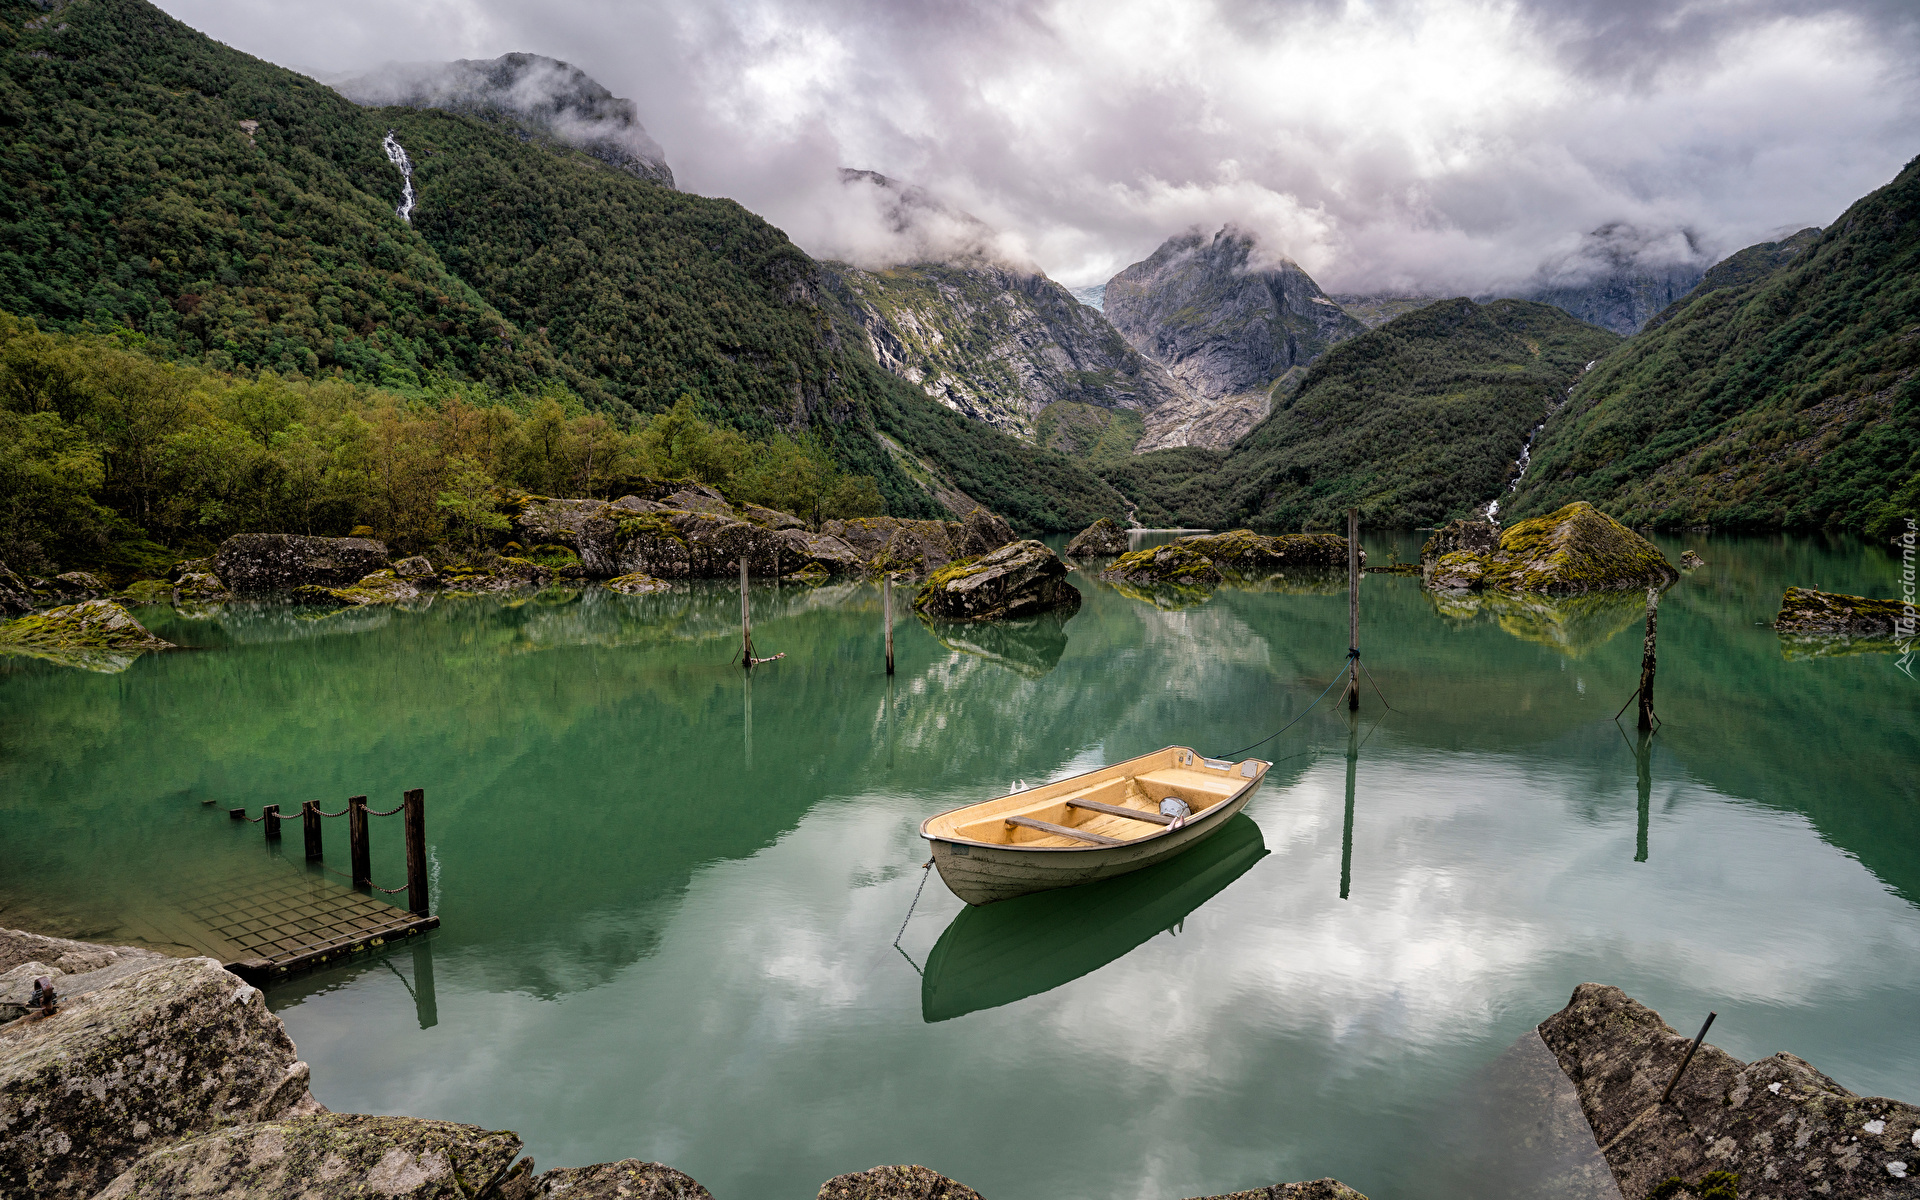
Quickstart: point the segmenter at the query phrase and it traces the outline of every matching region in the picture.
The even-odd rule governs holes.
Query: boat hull
[[[1041,850],[953,842],[930,838],[934,865],[951,892],[970,905],[982,905],[1046,890],[1080,885],[1119,876],[1166,861],[1214,834],[1247,804],[1258,785],[1258,781],[1178,830],[1127,845],[1067,850]]]

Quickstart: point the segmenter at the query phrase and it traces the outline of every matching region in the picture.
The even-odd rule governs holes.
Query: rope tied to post
[[[1233,759],[1242,754],[1278,737],[1307,716],[1331,690],[1333,686],[1341,681],[1339,672],[1337,669],[1328,685],[1318,697],[1304,710],[1272,734],[1238,750],[1215,756],[1222,759]],[[1346,657],[1350,659],[1357,659],[1359,655],[1358,649],[1350,649]]]

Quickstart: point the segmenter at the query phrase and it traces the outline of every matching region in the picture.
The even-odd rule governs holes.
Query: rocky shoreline
[[[516,1133],[424,1118],[331,1113],[312,1097],[308,1067],[259,991],[207,958],[169,958],[141,948],[103,946],[0,929],[0,1080],[0,1194],[63,1200],[136,1200],[215,1195],[255,1200],[342,1195],[461,1200],[712,1200],[699,1182],[669,1166],[632,1159],[538,1172]],[[1572,1087],[1620,1198],[1859,1200],[1920,1195],[1920,1108],[1897,1100],[1856,1096],[1789,1053],[1747,1064],[1703,1044],[1666,1104],[1658,1098],[1691,1041],[1617,988],[1587,982],[1536,1033]],[[834,1177],[819,1188],[819,1200],[983,1200],[973,1189],[921,1165],[887,1165]],[[1334,1179],[1262,1187],[1206,1200],[1366,1200]],[[25,986],[49,980],[58,994],[55,1010],[30,1009]]]

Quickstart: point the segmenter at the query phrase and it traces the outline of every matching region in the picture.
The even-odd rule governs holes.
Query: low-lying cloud
[[[320,9],[274,0],[164,0],[169,12],[217,37],[278,62],[343,73],[393,59],[444,60],[529,51],[576,63],[617,95],[633,98],[685,190],[737,198],[817,255],[871,262],[888,254],[882,205],[848,215],[842,167],[866,168],[922,186],[947,209],[975,215],[1009,247],[1070,285],[1101,281],[1186,227],[1237,224],[1301,263],[1329,289],[1486,293],[1577,261],[1597,228],[1633,228],[1651,253],[1679,238],[1708,258],[1833,217],[1920,152],[1920,17],[1910,3],[1767,0],[1672,4],[1640,0],[1317,0],[1271,4],[1169,0],[919,3],[878,0],[747,0],[619,5],[609,0],[441,0],[405,8],[348,0]]]

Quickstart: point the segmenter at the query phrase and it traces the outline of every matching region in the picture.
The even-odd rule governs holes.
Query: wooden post
[[[229,810],[229,815],[231,820],[241,821],[245,820],[245,808],[235,808]]]
[[[1711,1011],[1707,1018],[1660,1097],[1659,1103],[1664,1104],[1689,1064],[1692,1058],[1702,1042],[1706,1033],[1718,1014]]]
[[[744,553],[740,560],[740,592],[743,647],[742,667],[750,670],[754,664],[754,651],[751,639],[750,612],[748,596],[748,569]]]
[[[426,861],[426,848],[424,830],[424,789],[413,789],[405,792],[403,800],[403,819],[405,830],[405,848],[407,867],[407,889],[409,912],[419,916],[429,916],[429,884]]]
[[[277,841],[281,836],[279,808],[277,804],[271,804],[263,807],[263,831],[267,841]]]
[[[323,844],[319,801],[309,801],[302,804],[302,822],[305,845],[305,858],[311,861],[320,861],[323,857]]]
[[[368,834],[367,796],[351,796],[348,802],[351,881],[355,887],[371,887],[370,848]]]
[[[1653,729],[1654,709],[1654,686],[1656,663],[1656,628],[1659,593],[1657,587],[1649,587],[1647,593],[1645,636],[1642,667],[1639,690],[1638,729],[1649,732]]]
[[[1359,609],[1358,587],[1360,578],[1358,536],[1359,526],[1357,508],[1348,508],[1348,552],[1350,639],[1348,704],[1349,710],[1357,710],[1359,702],[1358,673],[1358,631]]]
[[[1351,877],[1351,862],[1355,807],[1355,789],[1357,770],[1357,718],[1350,718],[1347,754],[1346,788],[1340,887],[1340,897],[1343,901],[1349,898]]]
[[[1650,733],[1641,733],[1635,750],[1637,771],[1637,837],[1635,862],[1647,862],[1649,854],[1650,801],[1651,797],[1650,746]]]
[[[884,619],[886,672],[890,677],[895,672],[893,626],[891,606],[892,583],[890,574],[883,576],[883,609]]]

